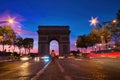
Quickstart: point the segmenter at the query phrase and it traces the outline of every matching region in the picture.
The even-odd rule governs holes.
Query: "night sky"
[[[98,20],[102,22],[103,21],[109,21],[115,19],[117,11],[120,9],[120,0],[0,0],[0,21],[6,19],[5,17],[9,15],[10,17],[14,17],[15,19],[16,20],[20,22],[19,24],[19,28],[21,28],[23,32],[20,35],[23,37],[31,37],[35,39],[35,48],[37,51],[37,36],[38,36],[36,31],[38,30],[38,25],[69,25],[70,27],[71,32],[70,36],[71,42],[71,48],[72,50],[75,46],[75,42],[76,40],[78,35],[81,35],[90,33],[92,26],[91,27],[89,21],[93,15],[93,17],[98,17]]]

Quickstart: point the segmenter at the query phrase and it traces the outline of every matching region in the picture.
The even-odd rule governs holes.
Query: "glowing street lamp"
[[[116,20],[112,20],[113,24],[114,23],[118,22]]]
[[[75,46],[77,49],[78,51],[77,42],[75,42]]]
[[[75,41],[75,46],[77,46],[77,43]]]
[[[15,18],[9,18],[8,20],[4,21],[0,21],[0,24],[7,23],[13,24],[15,22],[14,19]]]
[[[8,23],[13,24],[14,22],[14,18],[10,18],[12,19],[8,19]]]
[[[97,17],[95,18],[92,17],[90,21],[89,19],[90,25],[96,26],[98,22]]]

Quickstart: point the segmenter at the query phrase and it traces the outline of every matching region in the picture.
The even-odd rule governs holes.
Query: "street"
[[[120,80],[120,75],[119,77],[120,71],[120,66],[119,61],[120,63],[120,58],[94,58],[90,59],[80,58],[70,59],[64,58],[66,59],[58,59],[55,63],[50,61],[46,62],[44,62],[44,60],[37,61],[33,59],[32,59],[28,61],[12,61],[0,62],[0,80]]]

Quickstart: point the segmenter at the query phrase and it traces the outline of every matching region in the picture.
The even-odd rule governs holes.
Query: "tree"
[[[19,54],[21,54],[21,49],[23,46],[23,38],[19,36],[16,38],[16,40],[15,45],[18,46],[19,50]]]
[[[120,21],[120,11],[119,9],[116,15],[117,20]]]
[[[31,50],[33,47],[33,42],[34,42],[33,38],[25,38],[23,41],[23,45],[25,49],[25,55],[26,53],[26,49],[28,49],[30,54],[30,48]]]
[[[76,46],[82,48],[86,48],[86,50],[88,46],[89,47],[96,45],[95,44],[103,43],[101,42],[104,41],[106,43],[110,41],[110,36],[111,38],[110,33],[108,30],[108,27],[104,26],[104,27],[98,30],[99,29],[93,28],[90,34],[86,35],[78,36],[78,38],[76,42]],[[103,37],[103,40],[101,40],[101,37]]]
[[[2,29],[3,30],[2,26],[0,26],[0,36],[2,36],[2,31],[3,33]]]
[[[1,43],[3,46],[3,52],[4,50],[4,45],[9,44],[7,45],[12,45],[13,44],[16,37],[16,35],[13,29],[9,26],[3,26],[5,27],[0,27],[0,36],[2,36],[3,37]]]
[[[0,28],[0,34],[1,38],[0,42],[1,40],[0,44],[4,45],[3,46],[3,52],[4,50],[5,38],[5,30],[1,25]]]
[[[93,45],[94,45],[101,42],[100,37],[101,36],[99,32],[100,31],[95,28],[94,27],[89,35],[90,38]]]
[[[29,39],[28,44],[29,53],[30,53],[30,49],[34,48],[33,47],[34,39],[32,38],[27,38]]]
[[[101,42],[102,44],[106,44],[106,49],[107,47],[107,43],[111,41],[111,34],[110,34],[108,26],[104,26],[103,29],[99,30],[99,33],[101,37]]]
[[[109,27],[109,28],[111,35],[112,40],[116,41],[115,42],[115,45],[118,46],[118,42],[120,42],[120,10],[119,10],[116,15],[116,22],[110,22]]]
[[[15,49],[15,42],[16,38],[16,34],[13,29],[9,26],[6,26],[4,27],[7,32],[6,31],[6,36],[7,40],[6,38],[6,44],[11,45],[13,45],[14,47],[13,53]]]
[[[82,35],[78,36],[76,43],[76,47],[85,48],[88,46],[85,46],[85,39],[86,35],[84,35],[80,36]]]
[[[111,34],[110,34],[108,26],[104,26],[104,27],[98,30],[98,29],[93,28],[91,33],[89,34],[91,41],[90,39],[91,43],[95,44],[98,43],[107,44],[111,39]]]
[[[91,32],[91,33],[87,35],[88,39],[87,37],[87,41],[89,45],[88,46],[92,47],[92,51],[93,50],[93,46],[97,43],[99,43],[99,39],[98,39],[97,35],[96,35]]]
[[[3,29],[0,25],[0,44],[2,44],[3,34],[2,36]]]
[[[76,43],[76,47],[82,48],[86,48],[86,50],[89,45],[90,45],[88,41],[89,41],[87,36],[85,35],[81,35],[83,36],[78,36]]]

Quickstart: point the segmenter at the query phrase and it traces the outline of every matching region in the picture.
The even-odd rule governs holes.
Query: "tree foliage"
[[[85,48],[86,48],[90,45],[89,42],[88,38],[89,40],[88,36],[84,35],[80,35],[82,36],[78,36],[76,43],[76,47]]]
[[[103,38],[104,43],[108,43],[111,39],[111,34],[110,34],[108,26],[104,26],[103,29],[99,30],[99,33],[101,37],[100,38],[104,37]],[[101,42],[102,44],[102,41]]]
[[[115,25],[111,25],[110,28],[111,36],[112,40],[116,41],[115,42],[120,40],[120,28],[119,27]]]
[[[78,36],[76,43],[76,46],[82,48],[86,48],[92,46],[96,45],[94,44],[103,43],[101,41],[101,37],[105,38],[103,39],[105,42],[106,43],[110,41],[110,32],[108,31],[108,27],[105,26],[105,27],[99,30],[95,28],[92,29],[91,33],[87,34],[89,35],[84,35]]]
[[[33,38],[25,38],[23,41],[23,45],[25,49],[25,53],[26,53],[26,49],[28,49],[30,54],[30,48],[31,50],[33,47],[33,42],[34,42]]]
[[[16,35],[13,29],[9,26],[3,26],[5,27],[0,27],[0,36],[2,36],[1,43],[3,46],[3,51],[4,49],[4,45],[7,45],[5,44],[10,45],[14,44],[14,40],[16,39]]]
[[[120,10],[119,10],[116,15],[116,22],[111,22],[109,26],[109,29],[111,33],[111,37],[113,41],[114,40],[116,44],[116,47],[119,41],[120,43]]]
[[[23,38],[19,36],[16,38],[15,44],[19,49],[19,53],[21,53],[21,49],[23,46]]]
[[[15,44],[19,49],[20,54],[21,52],[21,48],[25,47],[23,48],[25,48],[25,52],[26,54],[26,49],[28,49],[30,54],[30,48],[31,50],[33,47],[33,42],[34,42],[33,38],[25,38],[23,39],[22,37],[18,36],[16,36],[16,34],[13,29],[9,26],[3,26],[5,27],[0,26],[0,44],[2,44],[3,46],[3,51],[4,49],[4,45],[10,45],[14,45],[15,48]]]

